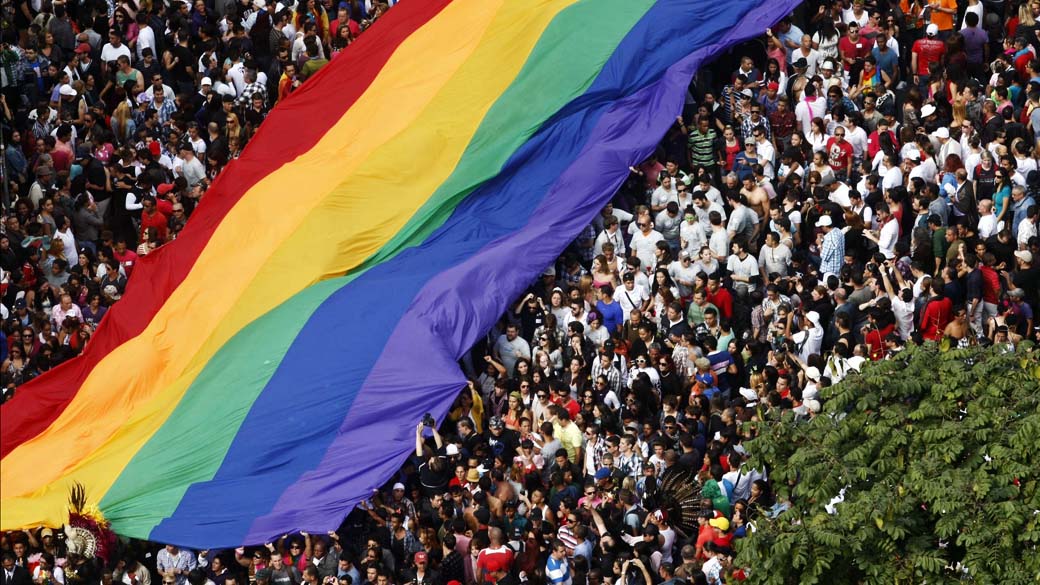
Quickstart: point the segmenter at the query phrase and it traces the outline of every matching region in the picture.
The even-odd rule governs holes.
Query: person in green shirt
[[[932,246],[932,250],[935,261],[934,272],[938,273],[946,256],[946,252],[948,248],[946,234],[946,228],[942,226],[942,219],[936,214],[931,214],[928,219],[928,226],[931,231]]]
[[[691,166],[696,167],[702,167],[710,171],[714,171],[715,165],[721,158],[717,145],[717,133],[710,127],[708,116],[703,116],[697,120],[697,128],[688,134],[689,153]],[[686,130],[684,125],[682,130]]]
[[[315,37],[308,37],[305,41],[305,46],[308,58],[302,67],[299,76],[304,81],[328,64],[328,60],[320,56],[320,51]]]
[[[693,327],[705,321],[705,313],[709,308],[715,310],[717,315],[719,312],[716,306],[706,300],[706,291],[702,288],[693,293],[693,301],[690,305],[687,312],[687,319],[690,326]]]

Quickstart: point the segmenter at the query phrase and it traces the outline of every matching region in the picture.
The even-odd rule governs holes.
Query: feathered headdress
[[[69,505],[69,521],[64,528],[66,536],[66,545],[70,554],[77,554],[89,559],[97,557],[107,564],[110,559],[110,555],[115,549],[116,540],[115,535],[99,509],[96,505],[88,505],[84,486],[77,481],[70,490]]]
[[[695,474],[692,470],[678,466],[673,466],[666,469],[660,476],[657,495],[658,499],[658,510],[665,515],[671,527],[684,536],[690,537],[697,534],[697,518],[701,508],[701,488]]]

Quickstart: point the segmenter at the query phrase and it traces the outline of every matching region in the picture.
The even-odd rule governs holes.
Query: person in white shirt
[[[844,183],[840,181],[836,181],[829,184],[827,188],[829,192],[829,200],[837,204],[844,209],[850,207],[851,203],[849,195],[850,191],[849,187]]]
[[[741,240],[734,240],[731,245],[732,252],[727,261],[727,268],[733,281],[733,286],[739,295],[752,292],[756,289],[755,281],[759,275],[759,263],[748,251],[748,244]]]
[[[131,51],[126,45],[122,43],[122,34],[113,27],[109,32],[109,42],[102,47],[101,56],[101,63],[102,67],[106,67],[111,63],[118,60],[118,56],[126,56],[128,60],[133,58]]]
[[[851,191],[849,195],[850,201],[850,211],[860,216],[865,226],[869,227],[873,225],[873,209],[865,204],[859,191]]]
[[[187,182],[189,187],[193,187],[199,183],[205,178],[206,174],[204,165],[195,156],[193,148],[190,143],[183,143],[180,148],[180,163],[175,165],[174,170],[174,175],[183,176]]]
[[[625,274],[622,279],[623,286],[615,291],[614,298],[621,306],[624,315],[624,319],[627,323],[631,318],[631,314],[633,310],[641,310],[645,307],[646,302],[649,298],[649,292],[643,287],[636,284],[634,274],[630,272]]]
[[[136,20],[139,30],[137,38],[135,42],[135,50],[138,61],[143,60],[143,53],[144,49],[148,48],[152,49],[153,56],[155,52],[156,43],[154,31],[148,24],[148,15],[143,10],[136,15]]]
[[[594,250],[596,255],[603,254],[603,245],[609,243],[614,246],[615,253],[623,257],[625,256],[626,248],[619,225],[618,219],[613,216],[609,216],[604,221],[604,230],[599,233],[594,244]]]
[[[693,191],[695,194],[698,190],[703,193],[709,202],[721,205],[723,204],[721,192],[712,183],[711,177],[707,174],[699,176],[697,187]]]
[[[993,212],[993,201],[989,199],[984,199],[979,202],[977,207],[980,217],[978,227],[978,234],[981,239],[985,240],[997,232],[997,222],[995,214]]]
[[[809,311],[805,316],[804,329],[794,334],[792,338],[799,350],[799,355],[802,360],[807,362],[811,355],[820,353],[824,334],[824,330],[820,322],[820,315],[815,311]]]
[[[659,213],[664,210],[668,203],[672,201],[678,202],[678,194],[677,190],[673,184],[671,177],[665,175],[658,181],[659,185],[654,191],[651,196],[651,211],[655,214]]]
[[[920,159],[920,164],[922,176],[926,183],[936,182],[935,181],[939,171],[935,158],[931,157],[925,157],[919,153]]]
[[[902,185],[903,181],[903,172],[899,165],[893,159],[891,155],[883,154],[881,166],[882,183],[881,187],[884,192]]]
[[[915,306],[913,290],[906,288],[897,293],[889,277],[891,262],[886,262],[885,266],[880,271],[885,290],[892,304],[892,310],[896,320],[897,331],[901,338],[905,340],[909,339],[913,331]]]
[[[686,249],[679,252],[679,258],[668,266],[668,270],[669,274],[678,287],[681,297],[686,298],[692,297],[696,283],[695,281],[699,270],[693,262],[692,255]]]
[[[961,146],[959,142],[951,139],[948,127],[940,127],[935,131],[934,136],[939,144],[937,160],[943,165],[950,154],[955,154],[960,157],[962,153]]]
[[[801,127],[803,135],[808,136],[812,130],[812,120],[818,117],[822,118],[826,112],[826,98],[818,97],[815,95],[816,91],[815,86],[810,83],[804,87],[805,96],[797,105],[795,109],[795,117]]]
[[[655,252],[657,248],[657,242],[665,240],[663,235],[654,229],[653,225],[648,217],[639,218],[637,223],[638,231],[631,237],[630,246],[633,254],[640,259],[642,266],[652,268],[656,262]]]
[[[915,147],[914,149],[905,155],[903,161],[904,167],[907,177],[907,181],[911,180],[915,177],[919,177],[926,182],[924,170],[920,162],[920,154]]]
[[[763,131],[757,128],[754,135],[759,162],[763,167],[763,174],[767,177],[771,179],[775,177],[775,172],[774,167],[776,155],[776,150]]]
[[[692,255],[697,254],[701,248],[707,243],[707,232],[702,222],[699,220],[694,208],[692,206],[685,209],[684,220],[680,227],[680,241],[681,249],[688,252]]]
[[[241,58],[236,55],[231,55],[232,62],[227,71],[225,78],[234,86],[236,97],[241,96],[246,85],[245,74],[245,66]]]
[[[893,215],[891,214],[887,204],[881,203],[878,207],[877,212],[878,224],[880,227],[877,234],[871,231],[864,231],[863,235],[877,244],[880,252],[888,259],[896,258],[894,249],[899,237],[899,226]]]
[[[714,211],[710,213],[711,227],[711,233],[708,244],[710,250],[715,260],[722,262],[727,261],[730,248],[729,244],[730,240],[729,233],[723,224],[721,217],[718,213]]]
[[[710,216],[710,212],[717,212],[724,222],[726,218],[725,210],[720,203],[711,202],[704,192],[698,191],[694,191],[693,196],[693,209],[706,234],[710,235],[712,227]]]
[[[778,233],[774,232],[767,233],[765,246],[760,251],[758,261],[760,272],[764,282],[768,280],[768,275],[774,273],[786,278],[792,258],[792,252],[787,246],[780,243],[780,237]]]
[[[805,33],[802,37],[799,48],[794,50],[792,57],[792,62],[800,58],[804,58],[806,62],[806,76],[811,78],[817,74],[817,67],[819,62],[822,58],[822,54],[812,47],[812,37]]]

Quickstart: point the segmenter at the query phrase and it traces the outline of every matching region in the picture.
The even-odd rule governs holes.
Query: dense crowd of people
[[[733,583],[745,576],[732,562],[735,542],[752,534],[755,519],[781,514],[791,503],[775,496],[766,469],[748,468],[744,422],[789,413],[806,420],[823,412],[827,387],[914,342],[953,348],[992,344],[1010,352],[1039,335],[1034,314],[1040,304],[1037,195],[1040,191],[1040,1],[810,0],[755,41],[741,46],[731,69],[721,61],[697,74],[682,112],[652,157],[636,166],[615,197],[461,362],[470,380],[444,420],[417,424],[415,452],[395,477],[328,534],[293,534],[264,545],[221,551],[193,551],[138,541],[122,542],[119,556],[103,564],[63,553],[62,532],[44,528],[0,536],[4,585],[103,583],[186,585],[439,585],[531,582],[561,584]],[[110,305],[119,301],[137,258],[175,239],[214,176],[239,153],[270,109],[336,55],[389,6],[370,0],[172,2],[16,0],[5,5],[0,58],[4,148],[4,221],[0,244],[3,307],[2,384],[6,399],[23,383],[81,352]],[[696,526],[660,511],[658,481],[671,467],[692,470],[702,497]]]

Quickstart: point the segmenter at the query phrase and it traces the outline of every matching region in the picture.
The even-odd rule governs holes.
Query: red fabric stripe
[[[46,429],[69,403],[93,368],[112,350],[141,333],[168,297],[183,281],[219,224],[249,189],[274,169],[293,160],[313,147],[366,90],[401,43],[440,12],[452,0],[410,0],[381,18],[346,51],[272,111],[259,133],[247,146],[242,157],[228,165],[215,182],[176,241],[143,258],[136,266],[125,295],[109,312],[82,355],[19,388],[15,397],[0,410],[0,458]]]

